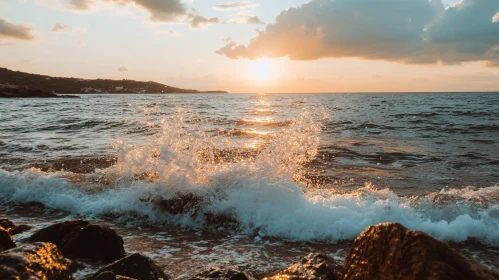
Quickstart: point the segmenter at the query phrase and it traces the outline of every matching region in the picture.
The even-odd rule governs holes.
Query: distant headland
[[[35,90],[40,90],[45,92],[61,94],[140,94],[168,94],[177,93],[181,94],[192,93],[228,93],[225,91],[202,91],[191,89],[186,89],[178,88],[151,81],[138,81],[125,79],[121,80],[101,79],[85,79],[69,77],[54,77],[9,70],[10,69],[0,67],[0,84],[5,84]]]

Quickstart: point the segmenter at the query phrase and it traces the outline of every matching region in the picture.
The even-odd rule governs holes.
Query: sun
[[[266,82],[270,81],[273,77],[274,75],[274,71],[272,63],[267,59],[258,59],[260,60],[249,61],[248,70],[248,74],[250,79],[255,81],[258,82]]]

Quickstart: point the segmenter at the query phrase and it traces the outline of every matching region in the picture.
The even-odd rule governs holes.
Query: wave
[[[210,136],[200,127],[184,125],[182,113],[162,122],[159,133],[148,142],[139,146],[120,141],[116,146],[118,160],[113,166],[97,170],[91,174],[77,174],[70,172],[46,172],[33,168],[22,171],[0,171],[0,203],[5,204],[32,202],[39,202],[49,207],[63,210],[72,214],[96,217],[110,215],[119,219],[136,219],[151,223],[166,223],[183,227],[198,228],[230,229],[253,235],[277,237],[292,241],[318,241],[333,242],[353,239],[368,226],[382,222],[398,222],[412,229],[421,230],[443,240],[463,241],[472,236],[488,244],[498,245],[499,239],[499,186],[476,189],[469,187],[461,190],[447,189],[423,196],[401,197],[388,189],[379,190],[368,184],[348,193],[339,193],[333,189],[309,188],[299,183],[304,175],[302,166],[316,159],[325,117],[319,110],[313,113],[302,111],[300,115],[278,133],[265,149],[252,157],[234,155],[231,159],[220,157],[216,151],[231,150],[235,144],[228,137]]]

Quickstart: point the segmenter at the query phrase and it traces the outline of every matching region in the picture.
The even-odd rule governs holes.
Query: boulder
[[[236,267],[221,268],[219,267],[213,267],[205,271],[201,272],[194,276],[188,279],[191,280],[199,280],[216,279],[223,280],[221,279],[234,280],[255,280],[255,278],[249,274],[241,271]]]
[[[10,233],[10,235],[14,235],[19,234],[26,231],[31,229],[33,227],[26,225],[22,225],[16,226],[13,222],[8,219],[0,219],[0,227],[2,227]]]
[[[84,258],[107,260],[117,260],[125,255],[125,251],[123,245],[123,239],[107,226],[95,225],[83,220],[78,220],[74,221],[68,221],[56,224],[40,230],[30,237],[30,242],[50,242],[55,244],[59,247],[63,254]]]
[[[0,252],[11,249],[16,247],[16,245],[13,240],[11,236],[8,231],[1,227],[0,228]]]
[[[10,229],[9,232],[12,235],[16,235],[32,229],[32,227],[27,225],[20,225]]]
[[[35,280],[39,279],[50,280],[60,280],[73,279],[70,271],[65,262],[63,257],[55,245],[50,243],[32,243],[0,253],[0,279],[31,279]]]
[[[276,280],[281,279],[310,280],[314,279],[317,280],[334,280],[341,279],[341,274],[343,267],[330,257],[320,254],[315,253],[311,253],[302,259],[303,260],[299,263],[294,264],[288,268],[271,277],[263,279],[267,279]]]
[[[197,210],[203,201],[201,197],[195,195],[190,193],[186,194],[178,194],[178,196],[168,199],[164,199],[159,196],[155,198],[153,202],[155,206],[160,210],[174,215],[183,214],[193,211]]]
[[[158,279],[168,280],[169,278],[160,267],[149,258],[139,253],[135,253],[99,269],[90,279],[93,280],[97,280],[100,275],[105,272],[111,272],[117,275],[133,278],[139,280],[160,280]]]
[[[13,222],[8,219],[3,218],[1,219],[0,220],[0,227],[2,227],[6,230],[9,230],[15,227],[15,224]]]
[[[343,279],[359,279],[410,280],[427,279],[432,280],[447,279],[452,280],[499,279],[499,277],[486,269],[470,264],[461,256],[453,251],[447,243],[435,239],[423,232],[410,230],[397,223],[387,223],[369,227],[356,239],[350,252],[345,261]]]

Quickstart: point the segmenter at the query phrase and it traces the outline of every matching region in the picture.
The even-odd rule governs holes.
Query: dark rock
[[[116,275],[116,280],[137,280],[137,279],[124,276],[120,275]]]
[[[33,244],[29,244],[0,253],[0,279],[31,279],[35,280],[39,279],[52,280],[60,280],[73,279],[70,271],[66,264],[64,259],[55,245],[50,243],[35,243]]]
[[[161,210],[169,213],[174,215],[187,213],[191,211],[195,211],[199,206],[202,202],[202,198],[198,196],[189,193],[187,194],[183,194],[173,198],[169,199],[164,199],[161,197],[157,197],[153,202],[155,206]]]
[[[93,280],[97,280],[101,273],[109,271],[115,273],[113,274],[134,278],[138,280],[156,280],[161,279],[165,280],[170,279],[163,271],[160,267],[147,257],[139,253],[134,254],[119,260],[100,269],[89,279]]]
[[[369,227],[356,239],[352,248],[345,261],[343,279],[373,279],[394,280],[398,279],[409,280],[425,279],[436,280],[441,279],[458,280],[499,279],[499,277],[486,269],[470,264],[461,256],[453,251],[447,243],[439,241],[422,232],[410,230],[397,223],[387,223]]]
[[[75,260],[73,260],[66,258],[65,260],[68,267],[72,273],[76,273],[77,271],[85,269],[85,265]]]
[[[22,225],[16,226],[13,222],[8,219],[0,219],[0,227],[2,227],[10,233],[10,235],[14,235],[19,234],[26,231],[31,229],[33,227],[26,225]]]
[[[117,260],[125,255],[123,244],[123,239],[113,230],[106,226],[96,225],[91,224],[87,221],[78,220],[76,221],[68,221],[52,225],[37,232],[30,239],[31,242],[50,242],[56,244],[64,254],[85,258],[93,259],[112,260]]]
[[[9,230],[9,233],[12,235],[16,235],[32,229],[32,227],[27,225],[19,225]]]
[[[255,278],[249,274],[242,272],[236,267],[221,268],[219,267],[213,267],[205,271],[201,272],[193,277],[189,278],[189,280],[198,280],[215,279],[226,280],[224,279],[231,280],[255,280]]]
[[[8,231],[1,227],[0,228],[0,252],[11,249],[16,247],[16,245],[13,240],[11,236]]]
[[[101,273],[94,279],[97,280],[116,280],[116,274],[110,271],[106,271]]]
[[[118,275],[110,271],[107,271],[100,273],[95,280],[136,280],[136,279],[124,276]]]
[[[9,230],[15,227],[15,224],[13,222],[8,219],[3,218],[1,219],[0,220],[0,227],[2,227],[6,230]]]
[[[341,273],[344,268],[331,258],[327,256],[320,254],[312,253],[303,258],[303,260],[299,263],[294,264],[288,268],[271,277],[263,279],[270,279],[274,280],[281,279],[308,280],[313,280],[311,279],[320,280],[334,280],[341,279]]]

